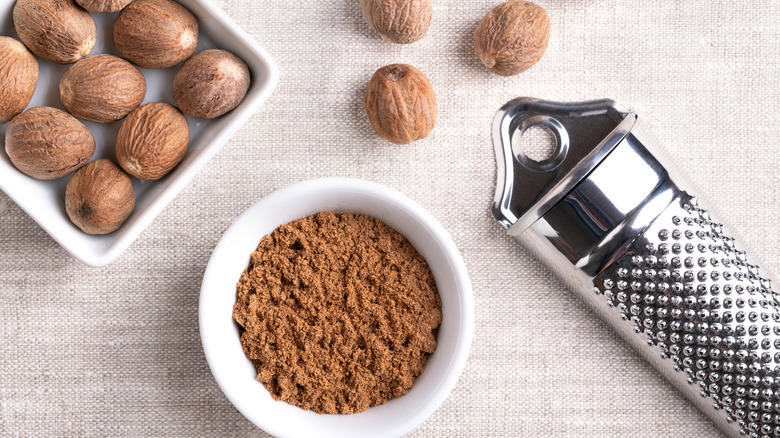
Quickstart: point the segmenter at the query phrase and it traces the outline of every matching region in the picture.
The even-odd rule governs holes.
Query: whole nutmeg
[[[94,122],[105,123],[119,120],[141,104],[146,92],[146,82],[143,74],[135,67],[127,61],[118,57],[107,54],[100,54],[87,57],[70,66],[62,75],[59,85],[60,97],[65,109],[78,118]]]
[[[521,0],[510,0],[495,7],[485,15],[474,31],[474,41],[477,54],[482,63],[495,73],[504,76],[510,76],[518,74],[528,69],[541,59],[547,48],[550,34],[550,20],[545,10],[534,3]]]
[[[131,178],[111,161],[107,159],[99,159],[91,162],[76,171],[66,185],[65,200],[65,207],[67,215],[76,226],[86,233],[91,234],[106,234],[117,230],[127,219],[134,209],[136,197]]]
[[[122,123],[118,133],[116,145],[116,157],[119,164],[127,173],[142,180],[156,180],[161,178],[171,170],[182,160],[186,153],[189,141],[189,128],[185,117],[179,110],[167,103],[155,102],[146,104],[132,111]]]
[[[171,67],[187,59],[194,53],[198,43],[198,22],[191,12],[176,2],[169,0],[136,0],[122,10],[116,20],[113,30],[115,44],[121,55],[140,67],[154,69]]]
[[[437,106],[436,97],[429,80],[421,71],[412,66],[404,64],[393,64],[381,68],[374,73],[368,85],[364,99],[364,106],[369,123],[379,136],[396,144],[406,144],[426,137],[434,127],[437,115]]]
[[[173,94],[177,105],[182,112],[197,118],[205,119],[221,116],[236,107],[243,99],[250,84],[250,75],[247,65],[239,58],[225,50],[209,49],[201,52],[187,60],[176,73],[173,83]]]
[[[121,10],[130,3],[133,1],[131,0],[76,0],[77,3],[89,12],[94,12],[98,13],[103,12],[116,12]]]
[[[37,84],[38,74],[38,63],[35,58],[22,43],[10,37],[0,36],[0,124],[6,123],[22,111],[29,103],[34,93]]]
[[[34,178],[45,180],[60,178],[76,170],[90,159],[95,149],[95,140],[87,128],[73,116],[61,110],[50,107],[33,107],[14,117],[7,127],[5,137],[6,152],[14,166],[23,173]]]
[[[369,26],[381,36],[385,41],[403,44],[408,44],[418,41],[426,34],[431,23],[432,13],[432,0],[360,0],[363,15]]]
[[[17,0],[13,10],[13,22],[21,41],[34,53],[44,59],[55,63],[64,64],[72,63],[88,55],[96,44],[97,32],[96,25],[91,15],[72,0]]]

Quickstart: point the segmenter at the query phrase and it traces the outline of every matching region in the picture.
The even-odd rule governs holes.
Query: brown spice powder
[[[238,283],[233,317],[241,326],[240,340],[244,351],[257,370],[257,379],[263,383],[274,398],[317,413],[342,414],[356,413],[407,393],[423,370],[428,357],[436,348],[436,333],[442,319],[440,298],[429,266],[405,237],[383,223],[369,216],[324,212],[280,226],[270,235],[264,236]]]

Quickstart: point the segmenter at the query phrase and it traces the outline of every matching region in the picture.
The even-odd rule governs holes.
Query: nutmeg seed
[[[360,0],[363,15],[369,26],[379,34],[385,41],[402,44],[408,44],[418,41],[426,34],[431,23],[432,13],[432,0]]]
[[[96,43],[97,33],[96,25],[91,15],[72,0],[17,0],[13,10],[13,19],[15,28],[22,42],[34,53],[42,58],[55,63],[64,64],[72,63],[84,57],[90,53]]]
[[[112,122],[120,119],[139,106],[143,100],[146,92],[146,82],[142,73],[130,63],[118,57],[108,54],[101,54],[87,57],[70,66],[62,75],[59,86],[61,100],[65,109],[75,116],[81,119],[102,123]]]
[[[13,165],[22,172],[31,177],[44,180],[56,179],[75,171],[90,159],[95,149],[95,141],[88,129],[72,115],[58,109],[49,107],[33,107],[23,112],[12,119],[6,129],[5,142],[6,151]]]
[[[397,144],[406,144],[426,137],[434,127],[437,116],[437,106],[436,97],[430,82],[426,76],[419,70],[412,66],[404,64],[393,64],[381,68],[374,73],[368,85],[364,99],[364,106],[368,120],[373,129],[383,138]]]
[[[185,62],[174,77],[173,86],[173,93],[177,106],[186,114],[203,119],[218,117],[235,108],[243,99],[250,84],[250,76],[248,68],[242,60],[225,50],[209,49],[196,54]]]
[[[6,123],[19,113],[23,111],[32,98],[37,84],[38,74],[38,63],[35,58],[22,43],[10,37],[0,36],[0,124]]]
[[[121,55],[140,67],[154,69],[171,67],[189,58],[194,52],[198,44],[198,22],[192,13],[184,7],[171,0],[136,0],[122,10],[116,20],[113,30],[115,44]]]
[[[116,157],[119,164],[127,173],[142,180],[156,180],[161,178],[176,166],[185,156],[189,141],[189,131],[187,121],[183,114],[170,104],[158,102],[146,104],[132,111],[122,123],[118,133],[116,145]]]
[[[131,178],[111,161],[107,159],[99,159],[91,162],[76,171],[66,185],[65,202],[66,213],[72,222],[83,231],[89,234],[105,234],[115,231],[127,220],[134,208],[136,197]]]
[[[105,12],[116,12],[121,10],[130,3],[133,1],[131,0],[76,0],[77,3],[89,12],[94,12],[98,13]]]
[[[549,17],[544,9],[533,3],[521,0],[510,0],[495,7],[485,15],[474,31],[474,41],[477,54],[483,64],[495,73],[504,76],[510,76],[518,74],[528,69],[541,59],[547,48],[550,34],[550,22]]]

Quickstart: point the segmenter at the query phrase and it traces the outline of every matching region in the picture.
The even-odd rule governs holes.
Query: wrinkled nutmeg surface
[[[431,23],[432,13],[432,0],[360,0],[363,15],[369,26],[381,36],[385,41],[402,44],[408,44],[418,41],[426,34]]]
[[[81,119],[102,123],[112,122],[120,119],[139,106],[143,100],[146,92],[146,82],[142,73],[128,61],[109,54],[101,54],[87,57],[75,63],[64,72],[60,81],[59,88],[61,100],[65,109],[75,116]]]
[[[42,58],[55,63],[64,64],[72,63],[88,55],[96,44],[97,32],[96,25],[91,15],[72,0],[17,0],[13,10],[13,19],[15,28],[22,42],[34,53]]]
[[[521,0],[510,0],[491,9],[480,22],[474,32],[475,49],[479,58],[485,66],[495,73],[504,76],[511,76],[524,72],[541,59],[547,48],[550,34],[550,22],[549,17],[544,9],[533,3]]]
[[[18,114],[22,112],[29,103],[34,93],[37,84],[38,74],[38,63],[35,58],[22,43],[10,37],[0,36],[0,124],[6,123]]]
[[[412,66],[404,64],[393,64],[381,68],[374,73],[368,85],[364,99],[364,106],[369,123],[379,136],[396,144],[407,144],[425,137],[434,129],[437,116],[437,103],[435,94],[428,78],[419,70]]]
[[[75,0],[79,5],[90,12],[115,12],[119,11],[133,1],[131,0]]]
[[[246,64],[239,58],[227,51],[218,49],[207,49],[193,56],[184,63],[175,75],[173,83],[173,93],[176,104],[182,112],[194,117],[204,119],[213,118],[223,115],[238,106],[245,96],[250,84],[250,73]]]
[[[76,170],[90,159],[95,149],[95,140],[85,125],[68,113],[52,107],[33,107],[23,112],[12,119],[6,129],[5,144],[6,151],[13,165],[22,172],[31,177],[44,180],[60,178]]]
[[[171,67],[189,58],[195,51],[198,44],[198,23],[194,15],[183,6],[171,0],[135,0],[122,10],[116,20],[113,30],[115,44],[122,56],[140,67],[155,69]]]
[[[111,161],[106,159],[99,159],[91,162],[76,171],[67,184],[65,196],[66,213],[72,222],[83,231],[89,234],[105,234],[115,231],[124,223],[133,211],[136,197],[131,178]]]
[[[158,102],[154,102],[143,105],[132,111],[122,123],[118,133],[116,145],[116,157],[119,164],[127,173],[142,180],[156,180],[161,178],[173,169],[185,156],[190,138],[187,120],[181,112],[170,104]]]

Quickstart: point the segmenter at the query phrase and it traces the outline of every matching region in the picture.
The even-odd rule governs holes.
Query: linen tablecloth
[[[427,208],[451,234],[470,272],[476,305],[476,329],[469,361],[454,391],[436,413],[410,435],[416,437],[494,436],[548,436],[715,437],[720,433],[525,250],[505,234],[489,214],[497,176],[490,127],[494,114],[504,102],[523,95],[566,102],[607,97],[633,109],[651,125],[676,162],[717,203],[723,220],[735,227],[766,273],[779,272],[778,223],[780,97],[780,1],[736,1],[538,1],[550,14],[552,24],[549,48],[539,63],[523,74],[506,79],[483,68],[473,49],[472,32],[481,18],[498,0],[434,0],[433,22],[426,37],[411,46],[384,43],[363,21],[358,0],[288,1],[217,0],[218,4],[275,57],[282,75],[277,89],[266,103],[121,257],[104,269],[86,268],[65,251],[2,192],[0,199],[0,436],[265,436],[229,403],[211,376],[200,345],[197,316],[200,281],[210,255],[221,234],[242,211],[273,190],[307,179],[330,176],[364,178],[399,190]],[[376,137],[365,119],[362,100],[368,80],[378,67],[399,62],[415,65],[429,77],[438,96],[439,118],[430,137],[407,146],[392,145]]]

